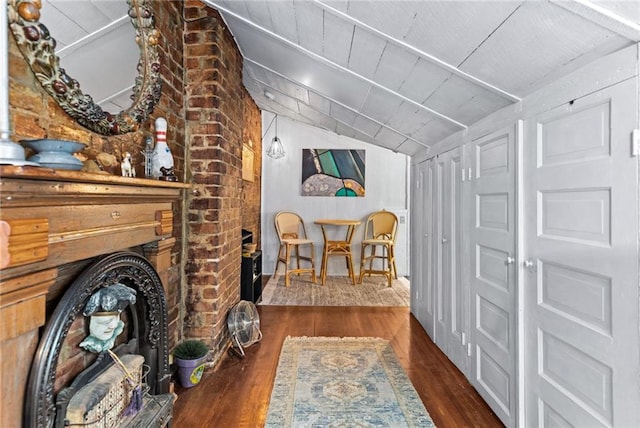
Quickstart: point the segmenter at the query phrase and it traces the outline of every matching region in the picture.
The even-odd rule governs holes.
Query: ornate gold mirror
[[[56,54],[56,41],[50,34],[46,26],[40,22],[41,0],[8,0],[9,24],[19,48],[36,77],[47,92],[54,98],[61,108],[80,124],[93,131],[105,135],[116,135],[136,131],[140,123],[145,121],[153,110],[161,95],[160,64],[158,50],[158,34],[154,27],[154,19],[149,0],[127,0],[129,8],[128,14],[136,34],[136,41],[140,50],[140,58],[137,69],[138,74],[134,82],[131,106],[116,115],[103,110],[89,95],[82,92],[79,82],[70,76],[60,66],[60,60]]]

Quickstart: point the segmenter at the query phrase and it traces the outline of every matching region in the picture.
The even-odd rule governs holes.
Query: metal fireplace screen
[[[31,369],[25,402],[24,427],[34,427],[69,426],[69,421],[65,419],[70,402],[74,403],[81,398],[77,393],[81,388],[91,384],[114,365],[114,358],[107,351],[99,353],[95,362],[74,379],[73,383],[54,396],[54,386],[57,366],[64,340],[74,322],[82,313],[90,297],[101,289],[117,284],[123,284],[135,290],[137,297],[135,303],[126,307],[128,324],[126,341],[112,349],[117,359],[129,360],[128,355],[141,356],[148,371],[146,378],[147,398],[152,398],[148,408],[156,407],[162,419],[170,419],[172,406],[169,391],[170,372],[168,367],[167,312],[163,286],[158,274],[148,260],[138,254],[130,252],[118,252],[99,259],[82,272],[65,293],[47,323],[39,343]]]

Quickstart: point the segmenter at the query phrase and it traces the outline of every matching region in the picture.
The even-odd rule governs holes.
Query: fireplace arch
[[[170,377],[168,362],[167,323],[167,313],[164,289],[158,273],[147,259],[140,255],[132,252],[118,252],[100,258],[83,271],[67,290],[56,307],[42,334],[30,371],[24,413],[24,427],[46,427],[53,426],[57,415],[54,387],[57,366],[64,340],[76,318],[81,315],[86,303],[93,293],[102,288],[118,283],[124,284],[136,290],[137,296],[135,305],[129,305],[128,309],[129,321],[127,341],[113,350],[118,354],[136,353],[143,356],[150,370],[147,379],[151,394],[156,395],[168,392]],[[108,365],[110,357],[105,353],[101,353],[93,365]],[[73,385],[59,393],[63,401],[75,391]]]

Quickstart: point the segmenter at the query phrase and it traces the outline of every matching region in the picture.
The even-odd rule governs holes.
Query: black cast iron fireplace
[[[152,422],[154,426],[165,426],[171,419],[172,397],[169,392],[170,374],[168,365],[167,312],[163,285],[156,271],[147,259],[133,252],[118,252],[99,259],[82,272],[65,293],[55,309],[42,334],[30,372],[24,414],[24,427],[61,427],[70,425],[65,420],[66,409],[70,401],[80,388],[96,379],[98,375],[114,365],[113,358],[106,352],[98,354],[95,362],[76,377],[73,383],[55,394],[54,387],[56,372],[64,341],[73,323],[80,317],[90,297],[99,289],[117,284],[123,284],[134,289],[137,296],[136,302],[125,309],[126,322],[121,341],[111,350],[121,358],[133,355],[142,355],[147,372],[145,388],[149,397],[162,397],[165,403],[163,412],[157,410],[161,421]],[[159,400],[155,398],[153,402],[158,406]]]

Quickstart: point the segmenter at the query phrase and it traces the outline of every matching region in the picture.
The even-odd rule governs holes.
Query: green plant
[[[175,347],[173,352],[174,358],[185,360],[189,360],[196,359],[200,358],[206,355],[209,351],[209,347],[203,342],[199,340],[191,339],[192,340],[187,340],[180,343]]]

